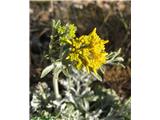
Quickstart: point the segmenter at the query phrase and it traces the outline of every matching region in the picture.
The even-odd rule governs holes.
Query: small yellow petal
[[[88,65],[87,67],[86,65],[86,69],[89,74],[90,72]]]

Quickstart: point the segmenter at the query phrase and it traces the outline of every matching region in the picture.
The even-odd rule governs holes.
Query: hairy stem
[[[59,93],[58,81],[58,77],[60,72],[57,72],[57,73],[53,75],[53,85],[55,96],[56,100],[57,99],[61,98],[61,95]]]

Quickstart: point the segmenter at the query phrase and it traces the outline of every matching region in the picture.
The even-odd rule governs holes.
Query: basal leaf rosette
[[[82,35],[81,37],[77,38],[71,40],[71,46],[70,51],[66,59],[70,60],[75,66],[78,70],[81,70],[84,66],[89,73],[92,71],[96,74],[97,74],[97,70],[104,64],[106,63],[106,59],[108,54],[109,53],[105,52],[105,44],[109,42],[109,40],[103,40],[98,36],[96,32],[96,28],[94,28],[94,30],[88,35]]]

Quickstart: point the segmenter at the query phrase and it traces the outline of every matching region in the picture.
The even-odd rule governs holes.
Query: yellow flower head
[[[96,32],[96,28],[94,28],[94,30],[88,35],[82,35],[82,36],[71,41],[72,42],[71,47],[71,51],[68,55],[67,59],[68,59],[74,63],[77,69],[82,69],[84,66],[88,72],[92,71],[97,74],[97,70],[104,64],[106,63],[106,55],[109,54],[105,52],[105,44],[109,42],[108,40],[103,40],[98,36]]]

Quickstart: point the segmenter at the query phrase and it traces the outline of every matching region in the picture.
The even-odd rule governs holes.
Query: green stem
[[[59,72],[57,72],[57,73],[53,75],[53,85],[55,96],[56,100],[57,99],[61,98],[61,95],[59,93],[58,80]]]

